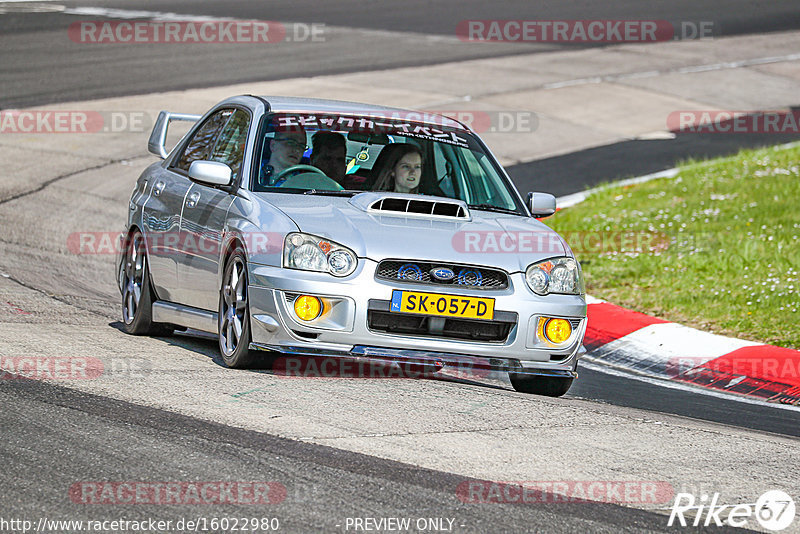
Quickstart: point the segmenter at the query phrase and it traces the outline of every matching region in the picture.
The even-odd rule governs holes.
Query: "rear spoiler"
[[[167,130],[171,121],[183,121],[196,122],[202,117],[199,115],[173,113],[166,111],[161,111],[156,121],[149,139],[148,146],[149,152],[163,159],[167,157],[168,153],[165,145],[167,137]]]

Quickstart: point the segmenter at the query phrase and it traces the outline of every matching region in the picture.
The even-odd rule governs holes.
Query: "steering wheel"
[[[303,164],[299,164],[288,167],[282,171],[274,177],[274,182],[277,183],[281,181],[284,177],[286,175],[293,172],[303,171],[316,173],[327,177],[323,171],[311,165]]]

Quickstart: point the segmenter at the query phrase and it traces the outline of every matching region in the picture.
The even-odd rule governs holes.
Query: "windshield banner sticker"
[[[469,149],[469,142],[467,138],[460,137],[456,132],[435,127],[428,124],[422,124],[414,123],[407,119],[408,122],[389,122],[393,119],[382,117],[329,115],[282,115],[277,117],[277,128],[283,131],[301,128],[343,130],[367,133],[393,135],[423,139],[457,145]],[[448,124],[457,127],[458,123],[446,117],[432,115],[445,128]],[[419,113],[413,113],[420,119],[424,117]],[[398,120],[404,119],[398,116]]]

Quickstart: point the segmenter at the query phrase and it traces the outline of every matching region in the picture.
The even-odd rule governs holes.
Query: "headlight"
[[[352,273],[357,265],[357,258],[354,252],[345,247],[323,238],[301,233],[291,233],[286,236],[283,255],[283,266],[287,268],[321,272],[327,272],[335,276],[343,277]]]
[[[526,281],[532,291],[540,295],[546,295],[552,293],[581,295],[585,293],[580,266],[574,258],[568,257],[562,257],[539,262],[528,267],[526,271]]]

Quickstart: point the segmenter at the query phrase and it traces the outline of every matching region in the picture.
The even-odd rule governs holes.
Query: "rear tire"
[[[122,306],[123,328],[126,333],[134,335],[153,335],[166,336],[171,335],[173,331],[169,326],[152,322],[152,304],[154,300],[154,293],[151,286],[149,268],[143,235],[137,230],[129,238],[126,244],[126,251],[124,260],[120,268],[120,283],[122,291]]]
[[[219,302],[218,319],[218,336],[220,352],[225,365],[232,368],[245,368],[251,366],[257,357],[249,348],[251,341],[247,270],[245,252],[241,246],[237,246],[225,264]]]
[[[564,395],[570,388],[573,382],[574,378],[566,378],[535,376],[509,372],[509,378],[512,385],[516,391],[526,393],[554,397],[559,397]]]

